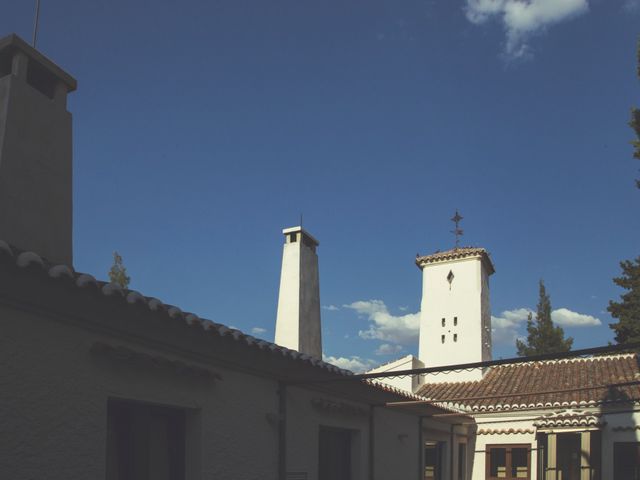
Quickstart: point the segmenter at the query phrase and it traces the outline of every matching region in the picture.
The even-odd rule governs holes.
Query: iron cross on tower
[[[463,234],[463,230],[459,227],[460,222],[463,218],[456,209],[455,215],[451,219],[455,224],[455,229],[451,231],[455,236],[455,249],[458,249],[459,247],[460,238]]]

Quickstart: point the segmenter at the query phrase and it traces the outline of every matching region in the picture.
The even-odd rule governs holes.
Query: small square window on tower
[[[457,326],[458,322],[458,317],[454,317],[454,326]]]
[[[295,243],[297,240],[297,233],[294,232],[289,234],[289,242],[291,243]]]
[[[446,323],[446,322],[445,318],[442,318],[441,323],[442,327],[445,327]]]
[[[444,345],[445,341],[445,335],[441,335],[441,343],[443,343]]]
[[[454,334],[453,337],[453,341],[456,342],[458,341],[458,334]]]

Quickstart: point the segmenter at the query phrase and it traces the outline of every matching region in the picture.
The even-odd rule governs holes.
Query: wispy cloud
[[[385,343],[380,345],[375,351],[375,355],[382,356],[395,355],[402,351],[403,347],[400,345],[394,345]]]
[[[466,0],[465,12],[468,20],[475,24],[482,24],[497,18],[503,25],[506,35],[505,54],[508,59],[516,59],[529,57],[532,53],[528,42],[532,36],[545,31],[549,26],[560,23],[585,13],[589,11],[589,0]],[[627,0],[634,3],[639,0]]]
[[[598,318],[588,315],[575,312],[565,308],[560,308],[552,312],[552,318],[553,322],[561,326],[572,327],[583,327],[598,326],[603,323]]]
[[[382,300],[371,300],[367,301],[358,301],[342,307],[355,310],[360,316],[364,316],[369,320],[370,324],[368,329],[359,331],[359,336],[364,339],[377,340],[404,345],[414,343],[417,341],[419,333],[420,313],[412,313],[401,315],[392,315],[385,304]]]
[[[622,8],[624,12],[631,13],[640,13],[640,0],[626,0],[623,4]]]
[[[531,310],[527,308],[518,308],[516,309],[503,311],[499,316],[492,316],[492,342],[498,344],[513,344],[519,336],[519,328],[526,321]]]
[[[267,331],[267,329],[260,327],[254,327],[251,329],[251,333],[254,335],[262,335],[266,333]]]
[[[340,368],[352,371],[356,373],[361,373],[373,368],[378,364],[374,361],[369,359],[365,359],[358,356],[342,357],[338,357],[323,355],[323,360],[328,363],[330,363]]]
[[[329,311],[338,311],[339,309],[340,308],[334,305],[324,305],[323,304],[322,309]]]

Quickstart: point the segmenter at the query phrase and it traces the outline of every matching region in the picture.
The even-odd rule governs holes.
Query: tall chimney
[[[77,88],[76,80],[20,38],[14,34],[0,39],[0,239],[24,250],[35,251],[52,262],[72,265],[72,118],[66,107],[67,94]]]
[[[319,242],[300,226],[282,230],[285,237],[276,324],[275,343],[279,345],[322,359],[318,261],[316,250]]]

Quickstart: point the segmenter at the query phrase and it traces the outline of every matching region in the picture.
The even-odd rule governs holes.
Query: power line
[[[612,345],[583,349],[560,353],[552,353],[525,357],[521,357],[443,366],[372,373],[357,374],[337,377],[329,379],[313,379],[290,383],[294,384],[324,383],[367,380],[368,379],[402,377],[418,375],[435,374],[446,372],[472,370],[497,366],[519,364],[540,361],[559,360],[587,356],[633,351],[640,349],[640,342],[621,345]]]

